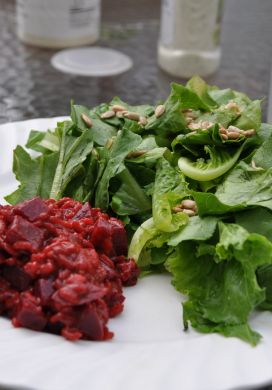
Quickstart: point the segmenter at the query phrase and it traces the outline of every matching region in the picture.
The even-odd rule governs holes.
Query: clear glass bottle
[[[222,0],[163,0],[162,3],[160,38],[158,48],[158,61],[161,68],[171,75],[186,78],[190,77],[195,74],[202,76],[206,76],[215,72],[219,66],[221,54],[219,42],[220,32],[220,25],[222,6]]]
[[[61,48],[89,44],[93,43],[98,39],[100,31],[100,0],[17,0],[16,6],[17,22],[17,32],[19,39],[26,43],[42,47],[53,48]]]

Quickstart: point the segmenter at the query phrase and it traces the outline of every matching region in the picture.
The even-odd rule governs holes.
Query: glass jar
[[[50,48],[61,48],[89,44],[93,43],[98,39],[100,30],[100,0],[17,0],[16,6],[17,12],[17,32],[19,39],[26,43],[38,46]]]
[[[163,0],[162,4],[160,37],[158,49],[158,60],[160,67],[168,73],[175,76],[188,78],[195,74],[202,76],[206,76],[215,72],[219,66],[221,54],[219,42],[220,32],[220,25],[222,6],[222,0]]]

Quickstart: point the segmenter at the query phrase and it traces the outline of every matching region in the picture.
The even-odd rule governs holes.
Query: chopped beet
[[[24,241],[30,243],[32,246],[33,250],[38,250],[42,244],[44,236],[43,231],[39,228],[35,226],[30,222],[20,216],[16,215],[13,220],[6,232],[6,240],[9,244],[13,244],[19,241]]]
[[[66,281],[65,285],[57,290],[52,297],[52,299],[56,305],[65,306],[71,306],[87,304],[93,301],[103,297],[107,292],[107,288],[89,281],[87,278],[82,275],[78,274],[72,274]]]
[[[48,211],[48,207],[43,200],[38,197],[35,197],[35,198],[25,201],[15,207],[15,212],[21,215],[26,218],[30,221],[34,221],[40,217],[42,213],[47,213]]]
[[[95,247],[95,249],[107,255],[114,255],[113,243],[112,242],[111,237],[111,233],[112,227],[109,221],[103,218],[98,218],[94,225],[94,228],[92,232],[92,241]]]
[[[75,220],[79,220],[83,218],[88,218],[92,217],[92,213],[91,208],[89,202],[85,203],[79,211],[74,215],[73,219]]]
[[[28,328],[35,330],[43,330],[46,325],[47,320],[41,306],[39,305],[39,301],[32,296],[31,293],[22,293],[21,295],[19,304],[16,313],[16,317],[13,318],[13,322],[15,326],[20,326]]]
[[[114,249],[117,256],[122,255],[127,255],[128,242],[127,239],[126,231],[125,231],[123,223],[115,218],[111,218],[110,220],[112,227],[111,229],[112,233],[111,235]]]
[[[77,327],[82,334],[87,338],[93,340],[103,340],[104,338],[104,323],[102,319],[100,317],[95,305],[88,305],[87,307],[83,309],[81,313],[77,322]]]
[[[84,339],[97,340],[111,339],[114,334],[107,329],[108,319],[122,312],[124,299],[122,287],[135,284],[140,271],[133,259],[126,259],[127,247],[127,236],[122,222],[103,213],[99,209],[90,207],[89,203],[82,204],[69,198],[64,198],[58,201],[34,198],[14,206],[0,206],[0,314],[11,318],[14,326],[21,326],[35,330],[60,334],[70,340]]]
[[[3,276],[11,285],[14,288],[18,291],[23,291],[27,289],[30,285],[31,281],[31,277],[24,270],[24,269],[16,265],[17,266],[4,266],[3,269]]]
[[[34,289],[36,296],[40,298],[42,306],[43,305],[44,306],[49,304],[50,299],[54,292],[53,283],[53,281],[49,279],[45,279],[41,278],[36,281]]]

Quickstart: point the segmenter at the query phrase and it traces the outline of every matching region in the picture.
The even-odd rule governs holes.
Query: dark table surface
[[[0,0],[0,123],[40,117],[49,117],[69,114],[69,106],[71,98],[79,104],[90,106],[109,100],[116,95],[131,103],[153,103],[168,96],[170,81],[186,81],[168,76],[158,68],[156,56],[160,13],[160,0],[104,0],[102,6],[102,30],[99,45],[118,49],[127,54],[133,59],[134,65],[130,71],[119,76],[103,78],[88,78],[74,76],[58,72],[49,63],[54,51],[27,46],[19,42],[16,36],[14,0]],[[209,83],[223,87],[228,87],[245,92],[252,98],[268,97],[270,85],[270,73],[272,53],[272,0],[225,0],[221,42],[222,48],[222,59],[220,68],[217,73],[206,79]],[[268,110],[268,98],[264,102],[264,121]],[[261,389],[272,390],[272,386]]]
[[[52,68],[49,61],[54,51],[25,46],[16,39],[14,0],[0,0],[0,123],[37,117],[51,117],[69,113],[69,102],[72,97],[77,103],[91,106],[110,99],[116,94],[129,103],[155,103],[158,99],[165,98],[169,91],[169,83],[175,79],[167,75],[158,68],[156,56],[160,13],[160,0],[114,0],[116,1],[104,0],[102,10],[102,33],[99,45],[116,48],[129,55],[134,60],[134,67],[129,71],[119,76],[104,78],[92,78],[78,77],[62,73]],[[219,71],[206,81],[222,87],[230,87],[245,92],[252,98],[267,97],[269,92],[270,66],[272,55],[271,39],[272,35],[272,0],[225,0],[222,28],[222,59]],[[264,104],[265,114],[267,110],[267,100]]]

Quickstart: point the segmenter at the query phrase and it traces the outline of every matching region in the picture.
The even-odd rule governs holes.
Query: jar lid
[[[63,50],[55,54],[51,59],[52,66],[61,71],[67,73],[83,76],[104,77],[118,75],[130,69],[133,64],[132,59],[126,55],[118,51],[112,49],[100,47],[82,47],[71,49]]]

